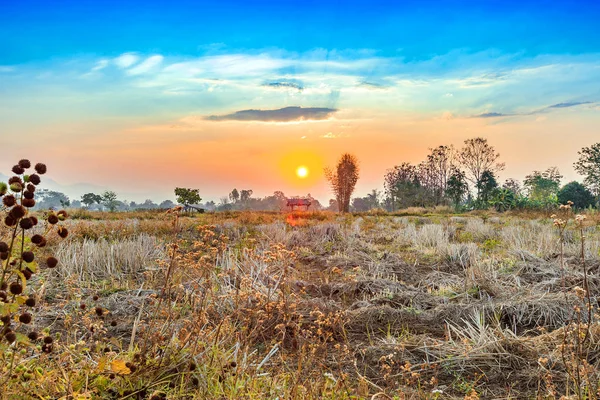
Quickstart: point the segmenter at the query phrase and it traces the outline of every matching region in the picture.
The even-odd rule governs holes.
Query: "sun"
[[[309,172],[307,168],[304,166],[299,166],[296,170],[296,175],[300,178],[305,178],[307,177]]]

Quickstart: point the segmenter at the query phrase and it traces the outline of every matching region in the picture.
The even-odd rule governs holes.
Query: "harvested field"
[[[597,307],[600,230],[592,221],[585,226],[584,260],[578,232],[570,229],[561,255],[558,232],[549,220],[528,220],[503,215],[485,220],[472,215],[446,216],[339,215],[326,213],[294,213],[292,225],[287,215],[267,213],[225,213],[178,218],[157,214],[148,219],[90,220],[69,221],[72,233],[66,241],[48,245],[61,261],[58,269],[44,269],[27,283],[38,300],[32,327],[54,337],[54,350],[48,354],[23,354],[18,360],[19,372],[7,377],[11,389],[2,396],[40,395],[44,398],[147,398],[154,395],[170,398],[349,398],[559,398],[576,394],[596,398],[600,349],[600,328]],[[24,378],[24,371],[34,372],[41,367],[39,379]],[[584,291],[584,261],[590,295]]]

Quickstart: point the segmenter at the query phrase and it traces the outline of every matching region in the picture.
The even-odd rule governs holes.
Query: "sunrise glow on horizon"
[[[11,156],[0,162],[0,172],[9,173],[13,159],[29,158],[46,162],[57,183],[78,197],[82,191],[109,189],[132,201],[173,199],[173,187],[199,187],[202,199],[217,201],[235,188],[251,189],[258,198],[280,190],[290,196],[313,195],[324,204],[332,197],[322,170],[333,165],[342,153],[353,153],[362,166],[355,194],[362,197],[373,189],[382,189],[385,170],[403,162],[419,163],[432,147],[451,144],[460,148],[464,140],[481,135],[499,151],[506,168],[499,177],[521,179],[533,170],[557,166],[567,181],[579,178],[572,166],[579,150],[598,141],[600,122],[600,76],[599,3],[591,1],[558,2],[542,1],[431,1],[318,2],[228,1],[220,2],[59,2],[25,1],[2,4],[0,20],[0,147]]]

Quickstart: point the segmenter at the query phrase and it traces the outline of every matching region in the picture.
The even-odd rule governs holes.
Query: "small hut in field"
[[[302,209],[303,207],[307,212],[311,204],[311,200],[307,198],[294,197],[296,198],[291,198],[287,199],[287,207],[291,210],[289,211],[294,211],[294,208]]]

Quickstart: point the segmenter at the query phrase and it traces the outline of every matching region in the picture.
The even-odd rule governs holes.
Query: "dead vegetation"
[[[415,215],[384,215],[339,216],[327,213],[297,213],[292,217],[268,213],[207,214],[194,218],[163,219],[79,220],[72,224],[70,240],[55,247],[62,264],[37,282],[42,304],[35,323],[61,334],[56,355],[39,360],[49,366],[60,361],[62,370],[51,367],[55,378],[66,373],[72,383],[53,388],[19,378],[12,382],[14,390],[60,397],[84,393],[97,398],[148,398],[156,392],[169,398],[556,398],[597,398],[598,372],[595,366],[600,355],[600,326],[594,314],[597,305],[600,234],[595,223],[586,223],[584,254],[588,271],[585,295],[579,232],[570,228],[561,258],[557,230],[548,219],[528,220],[511,217],[452,216],[419,212]],[[109,378],[114,360],[132,362],[137,368]],[[74,357],[84,345],[90,349],[83,358]],[[23,367],[31,369],[36,360],[24,358]],[[103,320],[94,317],[94,307],[103,309]],[[183,369],[191,363],[197,366],[193,371]]]

